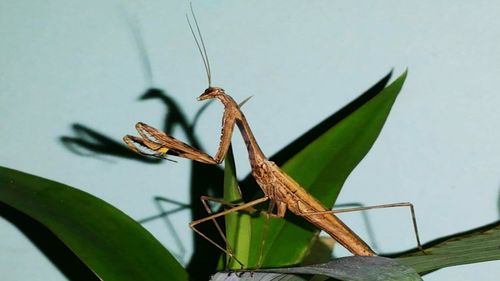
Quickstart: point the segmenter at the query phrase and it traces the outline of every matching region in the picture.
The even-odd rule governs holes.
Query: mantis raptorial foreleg
[[[364,207],[360,207],[346,208],[327,211],[315,212],[306,212],[299,215],[303,216],[316,215],[320,215],[329,213],[334,214],[352,212],[369,210],[376,209],[390,208],[399,207],[407,207],[410,209],[413,227],[418,249],[425,253],[421,244],[416,218],[415,208],[413,204],[409,202],[400,202],[398,203],[384,204]]]
[[[139,137],[128,135],[123,138],[125,142],[131,149],[140,154],[161,158],[165,158],[165,155],[170,155],[182,157],[207,164],[218,164],[222,162],[229,148],[231,136],[233,131],[235,122],[229,111],[226,110],[223,118],[223,125],[221,131],[221,138],[218,150],[214,158],[209,155],[154,128],[144,123],[140,122],[136,123],[136,129],[141,137]]]

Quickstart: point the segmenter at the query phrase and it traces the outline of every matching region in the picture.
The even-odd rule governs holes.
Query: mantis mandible
[[[246,146],[253,176],[265,195],[253,201],[238,205],[228,204],[231,208],[191,222],[189,226],[197,233],[242,265],[233,254],[229,245],[224,248],[196,229],[197,225],[210,220],[214,222],[220,234],[225,238],[215,219],[233,212],[249,209],[253,206],[269,201],[271,214],[276,207],[276,216],[283,218],[287,210],[305,219],[320,229],[325,231],[340,244],[353,254],[361,256],[372,256],[376,254],[367,244],[334,214],[348,210],[329,210],[288,175],[273,162],[268,160],[257,143],[250,127],[237,102],[220,87],[211,86],[211,74],[206,51],[198,24],[193,12],[194,19],[201,42],[201,48],[188,18],[188,22],[203,60],[208,77],[209,87],[199,96],[198,101],[215,99],[221,102],[224,108],[220,141],[217,152],[213,157],[148,125],[140,122],[135,125],[140,137],[128,135],[123,138],[126,144],[134,151],[144,155],[164,158],[168,155],[181,157],[207,164],[217,165],[222,162],[230,146],[232,134],[235,126],[237,126],[242,136]],[[361,210],[379,208],[407,206],[411,208],[414,228],[416,234],[418,247],[421,248],[416,225],[413,207],[410,203],[398,203],[354,209]],[[222,200],[214,200],[209,197],[202,197],[201,199],[207,211],[211,214],[206,201],[210,200],[225,204]]]

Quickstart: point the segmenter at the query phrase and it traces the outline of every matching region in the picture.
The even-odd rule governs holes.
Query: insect
[[[236,125],[238,127],[246,146],[252,171],[252,175],[264,193],[263,197],[243,204],[234,206],[225,210],[191,222],[189,226],[196,232],[229,256],[235,259],[243,268],[242,264],[234,255],[230,247],[227,244],[225,249],[196,228],[200,223],[211,221],[215,223],[220,234],[224,237],[215,219],[233,212],[249,209],[253,206],[269,201],[269,214],[283,219],[287,210],[305,219],[320,229],[323,230],[354,255],[365,256],[377,255],[365,242],[337,217],[334,213],[377,208],[408,206],[412,212],[414,227],[417,238],[417,245],[421,248],[416,225],[413,207],[410,203],[400,203],[333,211],[328,209],[283,171],[273,162],[268,160],[257,143],[250,127],[237,102],[220,87],[211,86],[211,73],[206,50],[196,18],[193,13],[196,29],[201,42],[198,41],[188,17],[188,22],[204,63],[209,86],[198,98],[198,101],[216,99],[224,105],[220,143],[217,152],[213,157],[148,125],[140,122],[135,125],[140,137],[128,135],[123,138],[126,144],[134,151],[144,155],[164,158],[168,155],[186,158],[203,163],[216,165],[222,162],[230,146],[232,134]],[[204,195],[201,199],[207,211],[211,213],[206,201],[214,201],[225,204],[222,200],[214,200]],[[276,209],[275,215],[271,213]]]

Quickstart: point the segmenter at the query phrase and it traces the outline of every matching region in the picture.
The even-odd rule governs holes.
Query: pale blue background
[[[500,63],[500,6],[497,1],[289,1],[194,1],[211,60],[215,84],[222,86],[238,100],[255,95],[243,108],[263,149],[269,156],[367,89],[392,69],[398,75],[408,68],[409,76],[380,137],[371,151],[350,177],[339,199],[339,203],[360,202],[366,205],[410,201],[416,205],[419,224],[424,242],[498,220],[500,169],[499,91]],[[157,213],[151,197],[161,195],[183,202],[188,200],[189,160],[152,165],[106,156],[99,159],[74,155],[60,145],[58,137],[73,134],[70,124],[79,122],[119,140],[124,134],[133,132],[133,125],[140,120],[159,127],[163,126],[164,106],[154,101],[136,101],[140,94],[150,86],[126,18],[137,17],[153,64],[154,86],[167,89],[191,117],[201,104],[194,99],[207,85],[201,62],[185,20],[186,1],[73,1],[4,1],[0,1],[0,125],[1,137],[0,164],[78,187],[108,201],[137,220]],[[0,274],[3,280],[64,280],[62,274],[12,225],[0,218]],[[401,251],[415,246],[407,211],[386,210],[369,213],[379,252]],[[425,280],[498,280],[500,269],[498,261],[483,264],[448,268],[426,276]],[[210,154],[216,150],[222,107],[213,105],[201,118],[197,132]],[[160,220],[144,225],[174,253],[179,250]],[[192,248],[188,226],[189,212],[184,212],[172,217],[188,251],[187,261]],[[239,138],[235,138],[237,163],[241,177],[249,171],[246,154]],[[342,216],[362,236],[367,238],[366,227],[359,213]],[[185,139],[178,131],[176,136]]]

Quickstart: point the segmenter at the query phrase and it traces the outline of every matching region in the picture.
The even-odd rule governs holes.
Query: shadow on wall
[[[499,194],[497,200],[497,208],[499,216],[499,221],[500,219],[500,186],[499,188],[499,192],[498,192]]]
[[[142,219],[137,220],[138,223],[143,224],[160,219],[162,220],[171,236],[174,239],[177,249],[169,248],[169,252],[177,258],[177,260],[184,261],[186,260],[186,251],[183,241],[175,229],[174,225],[170,219],[170,215],[172,215],[181,211],[191,208],[191,206],[186,204],[163,197],[155,196],[153,200],[158,211],[158,214],[146,217]],[[165,208],[171,205],[175,207],[171,208]]]
[[[75,123],[71,126],[76,137],[64,136],[60,137],[60,141],[67,149],[76,154],[82,156],[99,158],[105,160],[100,156],[107,155],[136,160],[147,163],[159,163],[162,159],[149,158],[143,157],[132,151],[125,145],[97,131],[79,123]]]

